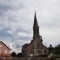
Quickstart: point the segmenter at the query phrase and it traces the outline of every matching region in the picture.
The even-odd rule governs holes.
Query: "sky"
[[[38,22],[40,29],[39,27],[40,35],[41,35],[43,40],[43,44],[47,46],[47,47],[51,44],[54,46],[58,45],[59,43],[60,45],[60,0],[0,0],[0,41],[2,41],[12,50],[10,51],[15,51],[16,53],[21,52],[22,46],[23,45],[30,42],[33,38],[32,39],[33,35],[33,30],[32,26],[33,28],[34,16],[36,10],[36,14]]]

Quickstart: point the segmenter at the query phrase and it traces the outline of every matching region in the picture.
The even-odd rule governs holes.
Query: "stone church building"
[[[25,56],[43,56],[48,54],[48,50],[46,46],[44,45],[43,44],[42,36],[40,35],[39,34],[39,27],[36,16],[36,11],[35,14],[34,18],[33,31],[33,38],[29,44],[24,44],[22,47],[22,55]]]

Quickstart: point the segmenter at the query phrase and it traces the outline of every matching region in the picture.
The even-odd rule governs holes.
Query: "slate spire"
[[[34,23],[33,27],[37,27],[38,25],[36,14],[36,11],[35,13],[34,19]]]
[[[40,36],[39,35],[39,28],[36,15],[36,11],[34,17],[34,19],[33,30],[33,38]]]

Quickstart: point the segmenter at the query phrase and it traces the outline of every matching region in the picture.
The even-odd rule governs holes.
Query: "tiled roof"
[[[0,42],[6,46],[9,50],[11,50],[8,46],[1,41]]]

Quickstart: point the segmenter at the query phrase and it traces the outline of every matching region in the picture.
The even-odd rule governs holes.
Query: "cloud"
[[[58,44],[60,44],[60,33],[59,35],[60,31],[60,22],[59,24],[60,20],[60,1],[58,0],[52,0],[54,1],[50,0],[29,0],[31,1],[25,0],[0,0],[0,42],[1,40],[13,50],[11,51],[16,51],[17,53],[20,52],[23,44],[28,43],[32,40],[33,35],[33,31],[31,30],[33,30],[32,26],[33,28],[34,14],[34,10],[36,10],[37,14],[37,18],[40,29],[40,35],[42,35],[43,41],[44,44],[48,46],[50,45],[48,44],[52,44],[54,46]],[[9,42],[11,43],[8,43]],[[18,50],[20,51],[17,51]]]

